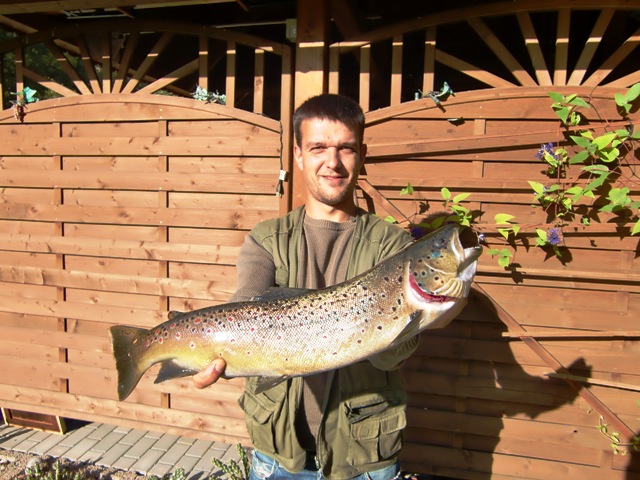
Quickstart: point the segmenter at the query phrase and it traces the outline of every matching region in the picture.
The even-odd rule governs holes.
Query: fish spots
[[[189,346],[192,350],[196,348],[196,344],[193,340],[192,342],[190,342]]]
[[[176,331],[178,332],[175,332],[174,337],[176,340],[180,340],[182,335],[180,331]]]
[[[375,328],[380,331],[383,329],[382,325],[379,325]],[[397,318],[396,316],[395,318]]]
[[[170,329],[175,329],[176,327],[176,323],[171,323],[170,325]]]
[[[194,320],[194,323],[197,324],[201,323],[202,322],[202,318],[198,317],[197,316]]]

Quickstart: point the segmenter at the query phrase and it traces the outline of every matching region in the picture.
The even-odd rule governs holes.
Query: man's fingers
[[[225,370],[226,364],[223,359],[216,359],[204,369],[193,376],[193,381],[195,388],[202,389],[215,383],[221,376]]]

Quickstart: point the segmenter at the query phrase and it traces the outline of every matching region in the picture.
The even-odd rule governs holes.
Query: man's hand
[[[205,388],[215,383],[222,375],[226,367],[226,362],[221,357],[213,361],[205,368],[192,377],[195,388],[201,389]]]

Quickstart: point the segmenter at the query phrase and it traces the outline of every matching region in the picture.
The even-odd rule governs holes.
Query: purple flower
[[[556,246],[560,244],[562,240],[561,230],[558,228],[552,228],[548,231],[548,235],[547,239],[549,244],[553,246]]]
[[[425,233],[422,227],[416,226],[415,226],[410,229],[410,233],[413,238],[417,240],[418,239],[422,237]]]
[[[550,154],[553,158],[557,160],[558,158],[556,154],[554,152],[554,146],[552,142],[548,142],[550,143],[542,144],[541,147],[535,156],[539,159],[541,160],[543,159],[545,154]]]

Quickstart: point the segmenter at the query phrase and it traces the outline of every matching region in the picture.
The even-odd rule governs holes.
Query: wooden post
[[[328,81],[327,74],[328,54],[327,35],[328,37],[329,0],[298,0],[297,5],[298,15],[294,103],[296,107],[310,97],[327,91]],[[305,188],[296,167],[291,173],[292,190],[292,207],[294,208],[304,203],[306,195]]]

